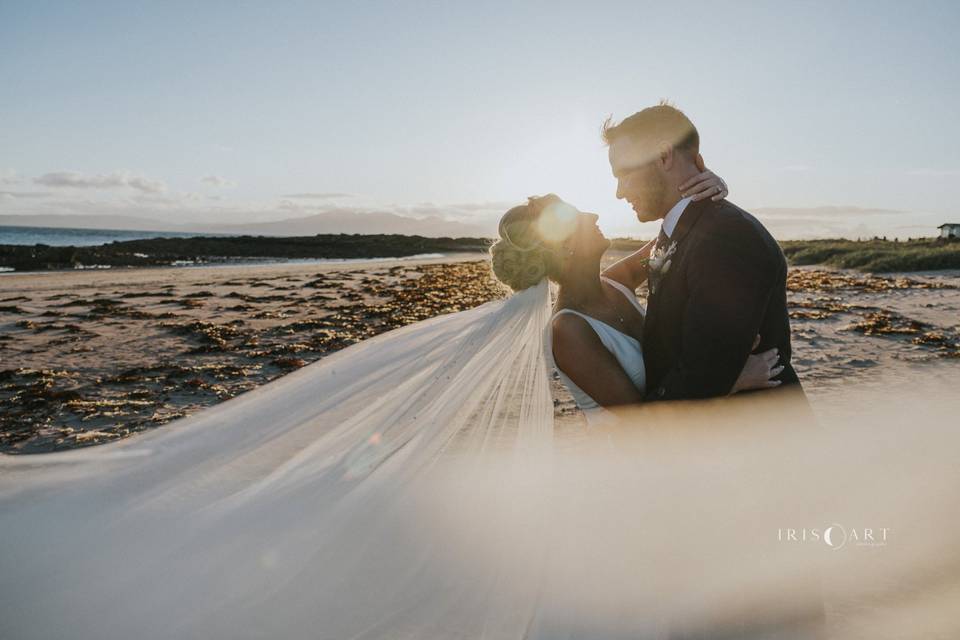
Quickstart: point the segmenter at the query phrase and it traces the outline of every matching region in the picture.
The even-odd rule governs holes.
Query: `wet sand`
[[[883,389],[895,393],[907,383],[939,376],[956,379],[960,371],[960,271],[951,271],[874,275],[815,267],[799,267],[791,270],[788,281],[788,298],[792,331],[793,363],[816,412],[835,414],[854,413],[862,409],[851,401],[851,390]]]
[[[443,313],[465,310],[505,294],[491,276],[488,263],[473,254],[423,260],[399,260],[362,263],[286,264],[183,268],[154,268],[12,274],[0,278],[0,451],[11,453],[50,451],[110,441],[188,415],[265,383],[367,337]],[[841,406],[849,385],[895,385],[935,366],[960,372],[960,271],[882,277],[805,267],[792,270],[789,282],[795,365],[815,408]],[[556,408],[562,429],[578,429],[584,422],[569,397],[555,381]]]

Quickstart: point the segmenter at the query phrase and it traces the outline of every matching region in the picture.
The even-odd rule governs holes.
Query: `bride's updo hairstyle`
[[[551,220],[542,220],[544,212],[564,207],[576,212],[553,193],[539,197],[529,197],[527,203],[512,208],[504,214],[499,223],[499,239],[490,249],[493,272],[498,279],[516,292],[538,284],[545,277],[557,281],[562,265],[560,242],[568,233],[555,233],[557,225],[553,218],[571,217],[562,215],[550,215]]]

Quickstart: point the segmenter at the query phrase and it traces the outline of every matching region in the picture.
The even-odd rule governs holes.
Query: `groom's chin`
[[[654,221],[658,219],[658,217],[652,214],[646,213],[636,212],[636,216],[639,222],[643,223],[650,222]]]
[[[632,206],[632,208],[638,221],[642,223],[650,222],[658,218],[646,209],[641,209],[636,206]]]

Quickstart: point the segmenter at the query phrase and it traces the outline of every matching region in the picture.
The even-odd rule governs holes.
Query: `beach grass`
[[[925,271],[930,270],[960,269],[960,240],[922,239],[903,241],[893,241],[875,238],[868,240],[847,240],[839,239],[827,240],[785,241],[780,243],[791,265],[824,265],[870,272]]]
[[[790,266],[822,265],[879,273],[960,269],[960,239],[925,238],[902,241],[875,238],[867,240],[829,239],[779,241]],[[611,247],[616,250],[628,251],[639,249],[646,241],[625,238],[616,238]]]

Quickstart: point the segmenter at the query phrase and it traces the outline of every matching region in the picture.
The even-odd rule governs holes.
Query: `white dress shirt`
[[[662,224],[662,230],[668,238],[671,237],[682,215],[688,204],[692,201],[692,197],[685,197],[678,201],[664,217]]]

